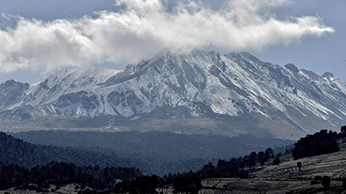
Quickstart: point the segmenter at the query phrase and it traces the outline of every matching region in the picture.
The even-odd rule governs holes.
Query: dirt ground
[[[48,189],[49,191],[48,193],[51,194],[78,194],[78,190],[76,190],[76,184],[70,184],[63,187],[56,189],[56,187],[52,185],[50,189]],[[0,191],[0,194],[6,194],[4,193],[15,194],[33,194],[46,193],[48,192],[38,192],[31,190],[14,190],[13,188],[8,190],[2,191]],[[51,191],[54,190],[53,192]]]

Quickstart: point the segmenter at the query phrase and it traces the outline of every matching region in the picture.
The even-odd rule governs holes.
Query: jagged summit
[[[327,72],[323,74],[322,77],[330,79],[335,77],[334,76],[333,73],[329,72]]]
[[[30,92],[23,101],[23,104],[34,106],[45,105],[53,102],[57,100],[62,96],[66,94],[78,92],[86,90],[101,83],[102,83],[120,71],[96,67],[87,67],[85,68],[74,68],[62,70],[55,73],[50,76],[46,79],[37,84],[32,88]]]
[[[295,73],[298,73],[299,71],[299,70],[294,64],[290,63],[291,64],[286,64],[284,67],[289,70]]]
[[[0,101],[11,106],[1,106],[1,111],[6,112],[6,116],[19,114],[24,107],[31,106],[36,115],[55,115],[75,118],[79,117],[117,119],[119,126],[122,121],[133,120],[140,122],[142,118],[147,122],[157,119],[165,120],[180,119],[187,119],[186,123],[197,123],[198,119],[206,119],[211,122],[210,129],[202,130],[217,130],[217,133],[227,135],[258,132],[249,129],[262,130],[263,133],[285,138],[289,136],[295,137],[322,128],[331,128],[339,126],[346,118],[346,85],[338,79],[323,79],[331,75],[319,76],[313,72],[298,68],[292,64],[281,66],[264,62],[247,52],[223,54],[215,52],[207,52],[194,50],[187,54],[178,54],[164,51],[149,59],[128,67],[121,72],[99,68],[93,68],[84,70],[76,69],[63,70],[54,74],[37,85],[23,88],[19,99],[10,102],[0,95]],[[172,123],[171,128],[180,132],[184,132],[184,128],[176,129]],[[218,128],[215,122],[228,123]],[[30,109],[26,108],[24,112],[30,115]],[[106,121],[104,125],[115,122]],[[1,84],[0,92],[5,89]]]

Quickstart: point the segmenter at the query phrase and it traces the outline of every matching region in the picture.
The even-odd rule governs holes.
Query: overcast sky
[[[169,49],[178,53],[188,52],[195,48],[207,50],[215,50],[223,53],[243,51],[249,51],[262,60],[282,65],[293,62],[297,67],[315,71],[318,75],[330,70],[336,76],[346,81],[346,19],[346,0],[340,0],[226,0],[181,1],[165,0],[14,0],[0,0],[0,83],[10,79],[32,83],[37,82],[53,72],[63,68],[99,65],[116,69],[123,69],[125,64],[138,62],[139,60],[147,58],[163,49]]]

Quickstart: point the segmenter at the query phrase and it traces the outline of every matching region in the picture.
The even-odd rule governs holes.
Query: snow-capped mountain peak
[[[35,106],[48,104],[53,102],[57,100],[61,96],[66,94],[71,93],[77,92],[92,88],[105,81],[116,74],[120,72],[120,71],[102,68],[94,67],[93,68],[89,67],[90,68],[75,68],[62,70],[55,73],[50,76],[46,79],[34,85],[23,102],[27,105]]]
[[[156,118],[165,119],[180,118],[191,119],[204,118],[215,119],[221,116],[238,122],[247,121],[258,128],[263,128],[269,133],[278,136],[285,134],[302,134],[309,131],[318,130],[322,127],[335,127],[341,124],[346,117],[346,85],[330,73],[319,76],[313,72],[298,68],[293,64],[288,64],[284,66],[275,65],[261,61],[249,53],[231,53],[223,55],[216,52],[207,52],[195,50],[187,54],[176,54],[168,51],[164,51],[147,60],[142,61],[137,65],[131,65],[121,72],[100,68],[78,69],[69,69],[58,72],[33,87],[25,87],[26,92],[21,101],[17,103],[19,108],[26,106],[38,107],[47,114],[60,115],[72,117],[110,117],[128,120],[146,118]],[[3,111],[10,111],[11,107],[3,107]],[[285,130],[296,130],[291,133]],[[279,126],[283,129],[275,129]]]

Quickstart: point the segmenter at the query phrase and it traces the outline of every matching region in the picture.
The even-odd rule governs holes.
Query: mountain
[[[39,83],[31,85],[10,81],[0,85],[0,101],[2,128],[10,130],[21,130],[24,123],[26,130],[41,128],[104,128],[117,130],[160,131],[171,131],[179,133],[189,133],[212,134],[234,136],[242,134],[250,134],[260,136],[273,136],[283,138],[295,139],[306,134],[320,130],[321,128],[338,129],[346,118],[346,84],[340,80],[335,78],[332,73],[326,73],[322,76],[310,71],[299,69],[293,64],[281,66],[261,61],[247,52],[226,54],[222,55],[216,52],[206,52],[195,50],[188,54],[175,54],[168,51],[163,51],[150,59],[141,62],[134,66],[128,66],[123,72],[99,68],[61,70]],[[19,88],[11,90],[12,86]],[[16,98],[9,99],[10,95]]]
[[[0,84],[0,100],[1,98],[0,105],[0,110],[4,110],[13,108],[13,106],[14,106],[22,101],[22,100],[26,95],[26,91],[29,90],[30,86],[29,84],[20,83],[13,80],[9,80],[2,84]]]

